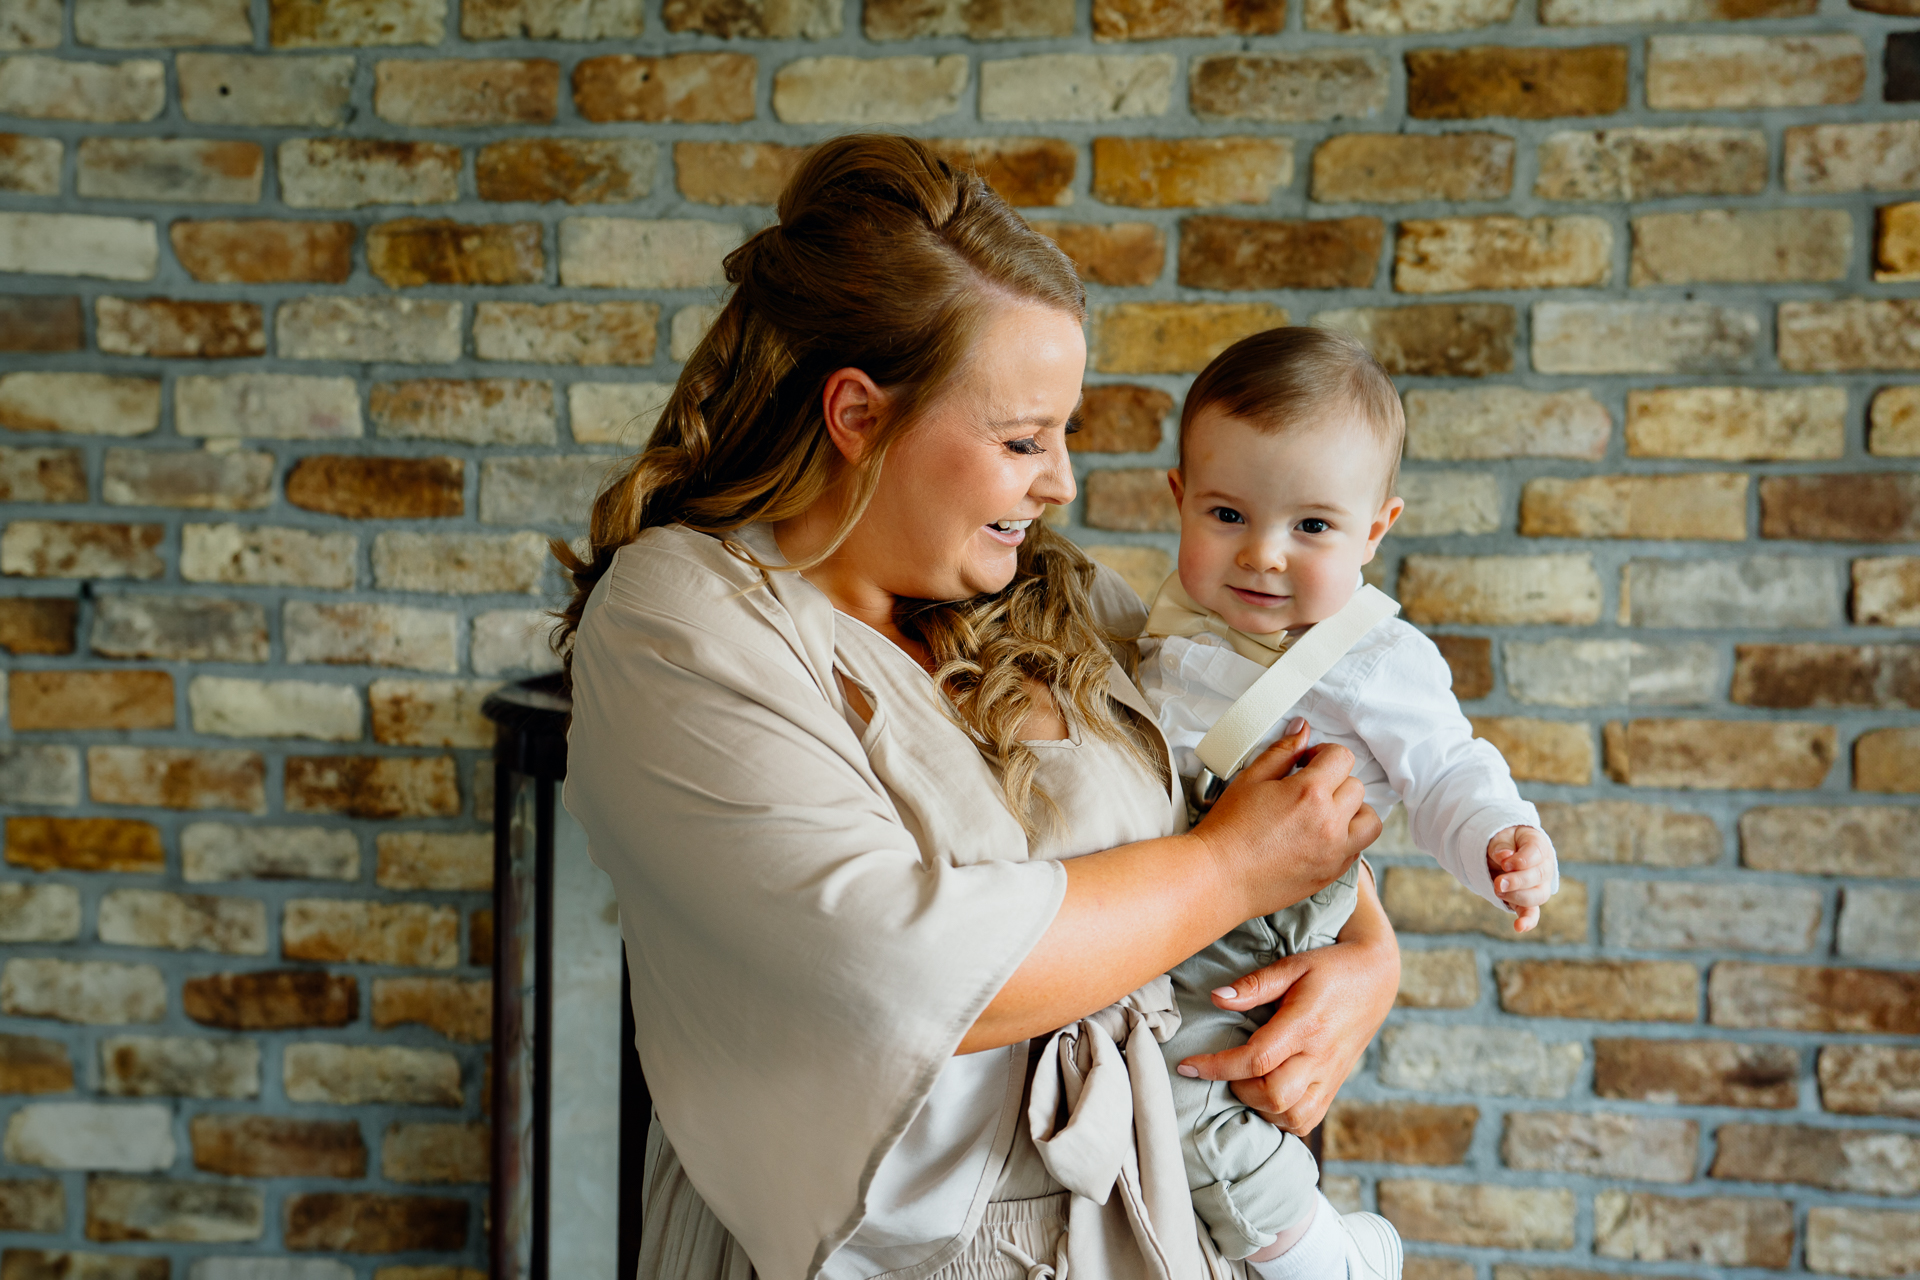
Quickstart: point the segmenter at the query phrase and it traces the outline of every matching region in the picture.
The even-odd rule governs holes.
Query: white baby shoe
[[[1396,1230],[1384,1217],[1366,1211],[1342,1214],[1337,1220],[1345,1237],[1348,1280],[1401,1280],[1404,1255],[1402,1244]]]

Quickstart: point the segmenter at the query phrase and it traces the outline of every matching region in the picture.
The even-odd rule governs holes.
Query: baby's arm
[[[1495,834],[1487,848],[1487,859],[1500,900],[1515,912],[1515,932],[1526,932],[1538,925],[1541,908],[1552,895],[1558,878],[1554,849],[1544,832],[1534,826],[1513,826]]]

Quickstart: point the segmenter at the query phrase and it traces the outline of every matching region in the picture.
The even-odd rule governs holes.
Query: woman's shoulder
[[[1097,560],[1091,560],[1096,573],[1090,590],[1090,600],[1096,624],[1110,634],[1128,638],[1137,637],[1144,630],[1148,611],[1140,596],[1119,572]]]

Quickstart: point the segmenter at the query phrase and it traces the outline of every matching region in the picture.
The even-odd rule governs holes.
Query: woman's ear
[[[832,442],[846,461],[857,464],[866,456],[882,421],[888,398],[887,393],[858,368],[844,368],[829,375],[823,389],[823,408],[826,426]]]

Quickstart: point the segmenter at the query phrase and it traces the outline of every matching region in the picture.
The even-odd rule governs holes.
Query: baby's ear
[[[1397,496],[1391,496],[1383,504],[1371,524],[1368,535],[1367,556],[1363,563],[1370,563],[1380,543],[1404,511],[1405,503],[1403,499]]]
[[[1177,506],[1183,504],[1184,500],[1183,491],[1183,479],[1180,469],[1176,467],[1168,471],[1167,477],[1172,495]]]

